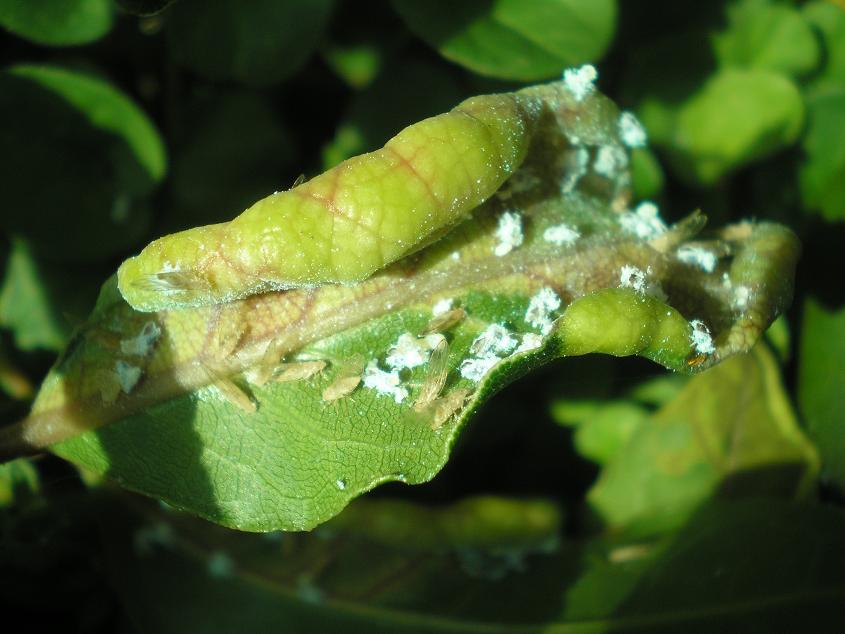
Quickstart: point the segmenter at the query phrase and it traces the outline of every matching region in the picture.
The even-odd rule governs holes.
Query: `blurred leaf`
[[[715,34],[713,40],[714,49],[720,64],[729,67],[766,69],[794,76],[806,75],[816,67],[820,53],[817,40],[809,24],[798,9],[786,3],[771,3],[767,0],[737,0],[727,7],[728,27],[725,31]]]
[[[56,67],[19,65],[8,70],[11,74],[29,79],[55,92],[81,113],[96,128],[122,137],[151,180],[158,182],[163,179],[166,171],[166,156],[164,145],[155,128],[148,118],[132,100],[108,83],[97,78],[74,71]]]
[[[822,459],[824,476],[840,487],[845,489],[845,411],[842,406],[845,393],[845,307],[834,310],[825,307],[815,299],[811,298],[805,301],[799,357],[798,392],[799,402],[810,432],[816,442]]]
[[[841,115],[845,107],[845,9],[830,2],[817,1],[806,4],[803,10],[806,17],[822,36],[826,63],[820,74],[807,91],[808,128],[803,141],[805,159],[799,170],[802,200],[806,208],[819,211],[826,221],[835,222],[845,220],[845,146],[838,141],[845,133],[845,118]]]
[[[802,10],[804,16],[822,36],[825,64],[821,74],[824,79],[834,80],[840,83],[845,83],[845,7],[829,1],[817,0],[805,4]]]
[[[429,63],[408,59],[400,59],[388,65],[371,85],[353,97],[350,106],[332,140],[323,150],[323,166],[327,169],[350,157],[381,146],[402,127],[445,110],[461,99],[468,96],[452,73]],[[402,90],[395,90],[400,81],[406,88]]]
[[[765,333],[765,339],[781,364],[785,364],[790,360],[792,353],[792,337],[788,320],[785,315],[781,315],[772,324]]]
[[[216,80],[236,80],[247,84],[266,85],[277,83],[296,72],[308,59],[319,44],[333,8],[333,0],[253,0],[247,7],[239,0],[217,0],[211,4],[204,0],[179,0],[167,14],[168,43],[173,56],[180,64],[206,77]]]
[[[231,217],[233,210],[242,210],[257,199],[291,186],[292,177],[283,176],[293,170],[289,167],[297,153],[288,134],[271,105],[259,95],[246,92],[233,92],[213,95],[190,104],[183,113],[184,139],[174,151],[170,208],[163,228],[171,230],[221,221]]]
[[[333,45],[328,47],[323,51],[323,55],[329,65],[345,82],[354,88],[360,89],[370,84],[378,74],[383,64],[383,53],[376,45],[363,43],[356,45]]]
[[[27,237],[33,249],[51,259],[76,260],[99,258],[121,252],[138,239],[147,224],[148,211],[144,208],[145,200],[165,174],[166,162],[162,141],[148,119],[128,98],[106,82],[81,73],[48,66],[16,66],[0,75],[0,114],[16,125],[5,126],[0,134],[0,155],[4,160],[0,182],[9,212],[3,218],[4,229]]]
[[[692,511],[721,487],[724,492],[793,495],[809,485],[817,472],[817,458],[814,449],[803,436],[782,387],[776,362],[765,346],[757,345],[751,354],[737,356],[690,380],[678,397],[663,407],[646,422],[638,422],[622,451],[617,451],[588,495],[588,500],[611,527],[633,527],[649,533],[678,527],[686,521]]]
[[[17,35],[39,44],[59,46],[84,44],[98,39],[106,34],[111,28],[113,20],[112,0],[3,0],[0,4],[0,26]]]
[[[12,330],[18,347],[25,350],[41,348],[51,350],[59,350],[65,343],[69,328],[67,323],[56,311],[52,303],[48,289],[42,280],[38,268],[26,243],[22,241],[16,241],[10,255],[0,293],[0,325]]]
[[[747,499],[736,501],[712,501],[697,511],[676,535],[658,542],[622,542],[585,558],[587,569],[581,577],[567,588],[564,616],[580,632],[631,631],[637,629],[653,632],[835,631],[839,618],[839,607],[845,597],[845,539],[845,517],[840,510],[770,499]]]
[[[595,0],[588,2],[577,0],[552,0],[545,2],[523,2],[519,0],[475,0],[456,3],[443,0],[393,0],[393,5],[412,31],[447,58],[483,75],[523,81],[546,79],[560,75],[564,68],[600,58],[610,43],[615,30],[617,9],[615,0]]]
[[[503,540],[495,547],[472,548],[414,538],[448,522],[470,535],[484,535],[489,522],[480,516],[459,519],[452,507],[424,509],[388,500],[354,504],[332,524],[313,533],[257,536],[214,530],[175,514],[149,514],[146,524],[125,526],[119,513],[108,515],[109,560],[117,588],[136,624],[151,632],[183,632],[186,621],[203,633],[272,630],[282,623],[295,632],[590,632],[643,631],[656,632],[823,631],[838,618],[845,591],[845,519],[840,510],[771,500],[751,500],[714,502],[699,510],[681,531],[656,542],[598,540],[584,545],[567,542],[535,550]],[[520,523],[519,504],[535,515],[542,505],[537,501],[486,500],[515,507],[510,522]],[[429,522],[408,521],[423,513]],[[389,528],[396,523],[401,539]]]
[[[809,125],[803,141],[803,147],[806,157],[799,171],[802,197],[805,206],[810,209],[818,209],[827,221],[832,222],[845,220],[845,144],[840,142],[845,135],[845,83],[841,84],[830,83],[818,86],[809,93],[807,100]]]
[[[619,147],[619,111],[600,94],[576,104],[562,83],[528,89],[519,98],[549,103],[549,110],[539,108],[531,153],[521,162],[522,187],[515,192],[506,188],[475,209],[472,217],[434,243],[357,284],[296,288],[198,308],[137,312],[124,301],[113,280],[106,284],[94,312],[43,384],[31,416],[19,427],[2,430],[5,441],[43,445],[74,436],[50,449],[92,471],[223,524],[253,530],[310,528],[336,514],[354,497],[388,480],[416,483],[430,480],[447,462],[452,445],[467,419],[500,387],[553,357],[597,352],[621,356],[638,354],[676,370],[700,370],[751,345],[789,298],[797,245],[793,234],[779,225],[743,223],[714,235],[733,256],[710,273],[675,259],[674,250],[688,235],[681,226],[661,234],[654,244],[626,228],[614,206],[621,185],[630,181],[624,169],[612,181],[585,165],[582,187],[562,188],[569,175],[554,153],[571,150],[563,135],[574,134],[589,146]],[[414,349],[439,300],[451,299],[467,316],[444,330],[449,339],[440,370],[431,370],[419,350],[420,362],[387,361],[405,338]],[[389,187],[369,176],[353,192],[374,204],[412,196],[399,180]],[[320,373],[289,382],[272,381],[280,360],[321,360],[326,366]],[[500,221],[520,211],[524,241],[502,255]],[[476,148],[458,134],[430,160],[448,164]],[[568,247],[546,237],[546,231],[563,223],[578,229],[583,238]],[[685,313],[710,324],[706,353],[694,349],[693,329]],[[476,115],[458,121],[474,121],[502,102],[499,95],[473,99]],[[428,405],[416,403],[425,387],[443,380],[442,397]],[[625,287],[624,267],[635,267],[645,277],[639,291]],[[444,170],[429,186],[452,187],[453,170]],[[747,288],[746,304],[737,309],[732,283]],[[362,169],[367,177],[371,164],[365,158],[343,169]],[[645,276],[667,301],[646,294]],[[331,398],[337,378],[351,386]],[[537,308],[542,298],[555,301],[550,308]],[[484,159],[479,170],[498,168]],[[314,248],[306,235],[302,248]],[[401,368],[387,374],[385,364]],[[367,362],[367,377],[358,385]]]
[[[577,424],[574,441],[578,453],[599,464],[605,464],[614,459],[627,444],[632,437],[638,433],[643,425],[648,423],[648,410],[633,403],[623,402],[604,404],[597,402],[591,412],[583,408],[580,412],[568,410],[565,402],[558,402],[552,411],[552,415],[560,422],[566,421],[567,415],[578,414],[577,419],[573,421]]]
[[[35,466],[27,459],[21,458],[0,465],[0,513],[5,508],[13,505],[22,498],[37,494],[40,488],[39,475]]]
[[[117,5],[124,11],[135,15],[144,16],[150,16],[161,12],[176,0],[116,0]]]
[[[561,579],[572,571],[558,570],[559,558],[553,556],[558,541],[559,511],[547,501],[497,498],[488,495],[432,508],[394,500],[360,500],[335,521],[313,533],[250,535],[217,530],[174,514],[150,513],[145,525],[110,525],[111,565],[120,570],[118,589],[139,624],[155,632],[173,632],[186,617],[203,633],[228,632],[236,625],[246,631],[270,631],[282,623],[295,632],[457,632],[484,622],[519,623],[527,613],[553,615],[560,604]]]
[[[15,364],[9,357],[4,347],[0,343],[0,390],[8,396],[15,400],[27,400],[32,399],[35,394],[35,388],[30,380]]]
[[[771,154],[793,143],[799,134],[804,118],[804,107],[800,93],[793,83],[779,74],[761,70],[723,70],[710,78],[699,91],[672,113],[671,131],[665,139],[652,133],[652,138],[666,148],[672,165],[684,177],[696,184],[711,185],[728,173],[748,163]],[[643,122],[649,129],[666,128],[664,122],[652,119],[662,117],[647,109],[640,112]]]
[[[662,168],[656,156],[647,148],[638,148],[632,151],[631,158],[632,182],[634,198],[644,200],[657,198],[663,191],[665,180]]]

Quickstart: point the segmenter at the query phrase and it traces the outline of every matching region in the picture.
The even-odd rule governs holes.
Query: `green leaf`
[[[365,87],[371,83],[379,73],[384,62],[384,53],[374,44],[363,43],[347,45],[332,45],[323,50],[323,55],[326,61],[338,75],[351,87],[359,89]]]
[[[662,193],[665,182],[664,173],[659,161],[652,151],[646,148],[638,148],[632,151],[631,161],[633,193],[635,198],[645,200],[657,198]]]
[[[845,8],[833,2],[825,0],[817,0],[805,4],[802,11],[804,16],[813,26],[821,36],[825,56],[825,64],[821,74],[822,80],[834,80],[840,83],[845,83]]]
[[[761,499],[713,502],[700,509],[681,531],[659,540],[601,539],[584,544],[551,539],[532,546],[501,535],[497,545],[473,546],[448,539],[455,530],[484,538],[497,520],[460,510],[490,506],[511,510],[509,524],[540,536],[554,514],[549,503],[483,498],[438,508],[425,508],[391,500],[356,502],[334,522],[314,533],[258,536],[221,531],[174,514],[146,510],[142,517],[124,518],[116,512],[108,515],[109,568],[133,622],[145,630],[166,633],[183,631],[185,621],[203,632],[268,631],[281,622],[297,632],[552,632],[608,632],[642,630],[652,632],[735,632],[759,627],[763,631],[825,631],[839,618],[845,578],[845,516],[835,508]],[[432,544],[427,537],[440,529],[443,536]]]
[[[839,619],[838,608],[845,595],[842,569],[844,517],[840,509],[770,499],[714,500],[696,511],[682,529],[669,538],[656,541],[621,539],[587,555],[584,560],[588,567],[584,574],[567,588],[564,616],[578,631],[599,632],[641,629],[651,632],[738,632],[758,628],[762,631],[826,631]]]
[[[45,349],[58,352],[65,346],[73,329],[84,320],[94,303],[99,289],[99,272],[85,269],[78,270],[66,264],[60,266],[35,257],[30,246],[25,240],[13,240],[0,290],[0,325],[11,330],[17,347],[23,350]]]
[[[416,121],[443,111],[467,95],[455,77],[430,63],[402,58],[389,64],[370,86],[354,97],[333,138],[323,149],[323,166],[327,169],[352,156],[380,147],[399,129]],[[421,95],[408,91],[398,91],[394,88],[399,82],[428,87]]]
[[[267,85],[276,83],[295,73],[309,58],[320,42],[334,4],[332,0],[254,0],[247,11],[239,0],[218,0],[210,4],[202,0],[181,0],[169,11],[167,26],[169,47],[174,58],[185,67],[208,78],[218,80],[234,80],[253,85]]]
[[[290,182],[280,181],[280,173],[292,172],[291,163],[296,153],[290,135],[269,103],[258,95],[247,92],[226,92],[195,100],[184,109],[181,119],[182,141],[173,151],[172,192],[165,227],[173,229],[225,220],[234,210],[245,209],[252,201],[289,186]]]
[[[600,464],[605,464],[614,459],[625,447],[632,437],[638,433],[643,425],[648,424],[648,410],[635,403],[623,402],[605,404],[595,402],[591,411],[578,412],[577,428],[574,439],[576,450],[583,456]],[[571,411],[567,412],[567,402],[556,403],[552,413],[559,421],[568,413],[577,413]]]
[[[806,91],[808,127],[803,139],[804,160],[799,171],[802,201],[807,209],[820,212],[825,221],[834,222],[845,220],[845,186],[843,182],[845,174],[845,147],[836,141],[845,133],[845,121],[840,114],[845,106],[845,10],[830,2],[809,2],[803,9],[804,14],[821,35],[825,53],[825,64],[819,75]]]
[[[43,279],[37,263],[34,259],[26,243],[22,241],[15,241],[6,268],[5,277],[0,288],[0,325],[13,331],[16,345],[25,351],[40,348],[59,351],[66,342],[69,326],[53,305],[47,283]]]
[[[621,214],[613,209],[625,199],[630,176],[622,167],[610,177],[602,156],[619,144],[619,110],[597,93],[578,103],[562,82],[528,89],[520,98],[537,98],[531,149],[516,175],[463,222],[424,249],[356,284],[296,288],[192,308],[137,312],[124,301],[113,279],[105,284],[96,308],[43,384],[31,416],[19,426],[4,428],[0,444],[53,445],[52,450],[93,472],[223,524],[248,530],[307,529],[335,515],[353,498],[385,481],[426,482],[442,468],[460,431],[473,412],[505,384],[555,356],[584,354],[641,355],[677,370],[698,371],[749,347],[789,300],[797,243],[791,232],[777,225],[743,223],[712,234],[717,250],[730,255],[708,270],[680,260],[676,251],[701,224],[697,216],[668,230],[646,208]],[[416,193],[369,178],[351,192],[375,204],[384,197],[395,205]],[[453,323],[430,327],[443,333],[449,345],[420,338],[444,300],[461,309]],[[474,150],[461,135],[441,146],[431,163],[451,165]],[[475,97],[473,121],[499,112],[502,95]],[[564,139],[571,134],[593,160],[571,163],[580,152]],[[452,187],[453,170],[446,170],[430,187]],[[370,170],[365,156],[343,168],[350,179],[354,169]],[[432,346],[444,364],[433,370],[426,363]],[[510,242],[512,222],[522,226],[522,243]],[[300,372],[297,380],[279,382],[272,378],[285,371]],[[563,222],[582,237],[557,238]],[[352,245],[355,254],[365,256],[362,245]],[[499,170],[498,165],[483,161],[484,169]],[[316,248],[305,235],[302,248]]]
[[[729,67],[766,69],[794,76],[805,75],[816,68],[820,55],[819,45],[810,25],[799,10],[785,3],[771,3],[767,0],[738,0],[727,7],[728,28],[714,35],[713,47],[720,65]]]
[[[803,436],[782,386],[776,361],[764,346],[758,345],[752,353],[733,357],[707,372],[692,378],[676,398],[665,405],[647,421],[641,412],[622,415],[611,405],[590,417],[589,426],[610,426],[600,418],[618,416],[620,424],[627,420],[630,428],[622,439],[610,439],[610,460],[588,496],[591,505],[612,528],[626,527],[649,533],[663,531],[681,526],[694,510],[719,488],[734,495],[778,493],[789,496],[808,487],[817,473],[817,459],[814,448]],[[608,457],[593,451],[587,456]]]
[[[681,176],[696,184],[710,186],[728,173],[790,145],[798,138],[804,119],[804,106],[798,89],[791,81],[779,74],[763,70],[745,70],[727,69],[715,74],[694,94],[674,111],[670,108],[667,127],[665,114],[651,107],[640,110],[640,117],[652,133],[652,138],[666,149],[672,165]]]
[[[445,1],[393,0],[393,6],[413,32],[439,51],[444,57],[480,74],[507,79],[530,81],[559,76],[564,68],[595,60],[602,56],[610,43],[615,30],[617,9],[615,0],[596,0],[589,2],[574,0],[556,0],[539,3],[528,3],[517,0],[476,0],[454,3]]]
[[[111,28],[113,20],[113,8],[110,0],[4,0],[0,5],[0,26],[19,36],[40,44],[58,46],[84,44],[98,39],[106,34]]]
[[[16,122],[15,126],[6,126],[0,136],[0,155],[3,161],[0,182],[9,211],[3,218],[4,229],[28,237],[33,248],[52,259],[91,259],[118,253],[137,240],[147,224],[146,200],[165,173],[166,159],[163,144],[152,124],[131,100],[105,81],[77,72],[49,66],[16,66],[0,74],[0,116]]]
[[[809,430],[816,442],[822,459],[823,475],[841,488],[845,488],[845,436],[842,432],[845,418],[842,406],[842,397],[845,392],[845,308],[829,309],[811,297],[805,302],[799,356],[798,395],[801,410],[806,418]]]
[[[845,107],[845,84],[828,83],[819,85],[807,97],[808,127],[802,143],[805,154],[805,158],[799,172],[802,198],[805,206],[810,209],[819,210],[826,221],[833,222],[845,221],[845,146],[838,141],[845,133],[845,118],[841,115]]]
[[[30,497],[38,493],[40,488],[39,474],[34,465],[27,459],[21,458],[0,465],[0,512],[6,508],[12,506],[22,498]]]

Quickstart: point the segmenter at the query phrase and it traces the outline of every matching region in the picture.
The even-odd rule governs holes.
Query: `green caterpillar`
[[[495,192],[521,166],[543,111],[561,111],[567,103],[581,101],[561,81],[512,93],[479,96],[468,99],[449,112],[411,125],[389,140],[383,148],[350,159],[304,183],[260,200],[230,222],[194,228],[155,240],[138,255],[125,261],[118,270],[118,285],[123,296],[135,310],[150,311],[198,306],[234,300],[265,291],[361,281],[381,268],[435,240]]]

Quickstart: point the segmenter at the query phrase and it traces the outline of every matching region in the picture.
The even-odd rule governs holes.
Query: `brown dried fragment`
[[[649,241],[650,246],[657,251],[662,253],[666,253],[695,236],[703,229],[707,222],[707,217],[698,209],[671,226],[664,232]]]
[[[293,382],[308,379],[320,372],[327,366],[327,362],[323,360],[316,360],[314,361],[307,361],[283,363],[278,365],[272,375],[271,380],[275,382]]]
[[[465,403],[471,394],[471,390],[467,388],[458,388],[446,395],[436,399],[430,403],[426,411],[430,412],[432,417],[430,423],[432,430],[437,430],[464,406]]]
[[[361,375],[354,375],[350,376],[341,376],[337,378],[326,388],[322,391],[322,400],[325,402],[333,402],[350,394],[357,388],[361,381]]]
[[[257,410],[257,405],[250,396],[232,380],[224,377],[216,377],[213,384],[223,398],[228,402],[246,413],[255,413]]]
[[[462,321],[466,316],[466,312],[463,308],[459,307],[447,311],[431,319],[421,332],[420,335],[423,336],[437,332],[442,332],[450,329]]]
[[[358,386],[362,380],[362,376],[365,364],[363,357],[357,356],[353,360],[347,363],[339,371],[335,378],[330,385],[323,390],[321,399],[325,402],[333,402],[351,394]]]
[[[441,335],[439,341],[433,349],[430,355],[426,375],[418,397],[414,405],[415,411],[420,412],[430,405],[439,395],[445,384],[448,373],[448,344],[445,338]]]

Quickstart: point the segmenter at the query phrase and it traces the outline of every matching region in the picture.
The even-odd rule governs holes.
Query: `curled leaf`
[[[154,313],[134,310],[111,279],[104,286],[98,304],[42,386],[30,418],[2,432],[2,448],[42,447],[137,490],[222,524],[249,530],[308,529],[336,515],[351,499],[385,481],[425,482],[441,470],[464,423],[498,388],[554,356],[600,352],[617,355],[641,354],[677,371],[697,371],[749,346],[789,300],[798,241],[786,228],[766,223],[743,223],[712,233],[707,241],[689,243],[704,222],[699,213],[667,229],[653,204],[630,208],[629,154],[618,108],[592,88],[593,70],[569,70],[565,80],[511,94],[476,97],[451,113],[419,124],[448,135],[428,149],[431,158],[414,167],[434,166],[427,176],[415,176],[384,153],[351,161],[350,166],[303,184],[309,196],[341,175],[357,185],[343,191],[360,199],[396,203],[380,231],[394,239],[370,245],[345,241],[338,261],[367,260],[367,268],[340,268],[345,286],[315,277],[305,286],[187,308],[184,301]],[[217,248],[235,235],[220,225],[195,231],[211,243],[179,241],[171,256],[200,257],[189,245],[214,244],[218,254],[262,258],[257,242],[239,254],[233,246]],[[324,269],[333,270],[332,258],[320,251],[320,223],[314,232],[271,247]],[[403,215],[428,199],[424,184],[449,203],[439,208],[441,230]],[[514,161],[510,169],[479,152],[497,146]],[[285,381],[268,380],[291,368],[317,368]],[[418,249],[363,280],[370,267],[384,264],[409,250]],[[402,232],[405,248],[387,257],[380,246],[397,243]],[[411,128],[395,138],[418,142],[428,137]],[[469,187],[464,167],[472,169],[484,188]],[[377,167],[392,184],[364,176]],[[251,239],[268,227],[256,215]],[[243,292],[261,290],[243,279],[235,280]],[[458,308],[459,319],[434,319]],[[306,226],[282,222],[280,232]],[[221,300],[219,285],[206,299]],[[684,248],[694,248],[694,258],[678,254]],[[160,286],[145,297],[162,298]],[[532,117],[520,120],[518,104]],[[480,128],[465,119],[490,122]]]

